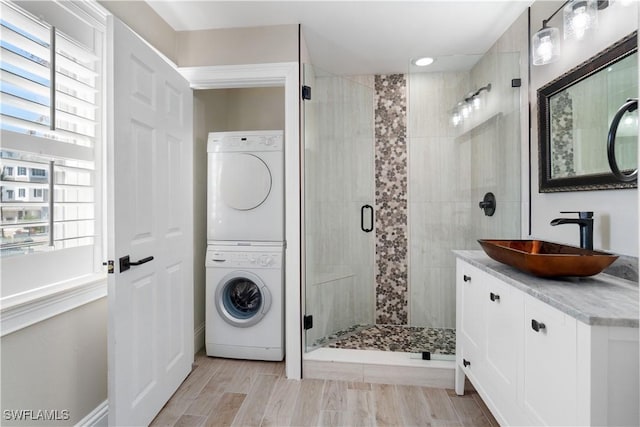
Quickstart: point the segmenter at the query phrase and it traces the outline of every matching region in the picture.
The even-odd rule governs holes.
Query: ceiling
[[[487,1],[478,0],[464,1],[451,0],[447,1],[249,1],[231,1],[147,0],[150,6],[177,31],[262,26],[300,23],[313,65],[333,73],[343,75],[406,73],[409,69],[411,59],[423,56],[435,56],[436,62],[423,70],[428,71],[469,70],[516,19],[525,11],[532,1],[519,0]]]

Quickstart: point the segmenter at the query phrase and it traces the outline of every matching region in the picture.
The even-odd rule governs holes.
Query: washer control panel
[[[228,268],[233,267],[260,268],[281,268],[282,254],[274,252],[239,252],[217,251],[207,251],[207,255],[206,266],[211,267],[219,266]]]

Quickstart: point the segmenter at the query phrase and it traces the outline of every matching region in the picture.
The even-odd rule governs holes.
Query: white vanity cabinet
[[[521,322],[516,320],[522,315],[523,305],[523,297],[521,293],[483,271],[463,261],[458,259],[457,264],[456,295],[457,301],[456,362],[456,393],[463,394],[465,375],[469,378],[475,387],[479,391],[498,420],[515,419],[520,411],[514,411],[518,395],[522,394],[518,387],[518,378],[522,357],[524,328]],[[501,414],[494,413],[498,407]],[[498,406],[494,401],[504,403]],[[460,375],[458,370],[462,370],[464,374]]]
[[[479,251],[455,251],[458,256],[456,286],[457,307],[456,392],[463,395],[465,376],[469,379],[501,425],[639,425],[638,356],[637,287],[620,287],[625,304],[617,303],[613,295],[617,289],[610,283],[599,283],[598,279],[570,282],[541,281],[496,263]],[[593,301],[595,307],[601,306],[600,297],[623,317],[602,318],[581,311]],[[598,294],[586,303],[570,293],[575,291]],[[547,300],[561,305],[560,309],[550,305]],[[625,305],[635,294],[635,302]]]

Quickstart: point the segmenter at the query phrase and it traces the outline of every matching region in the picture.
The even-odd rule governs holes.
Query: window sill
[[[106,296],[107,292],[107,277],[105,273],[95,273],[20,294],[7,297],[0,300],[0,337],[17,331],[39,322],[71,310]]]

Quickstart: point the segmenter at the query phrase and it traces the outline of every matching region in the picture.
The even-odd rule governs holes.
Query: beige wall
[[[263,63],[298,62],[298,24],[258,27],[220,29],[191,31],[176,31],[165,21],[144,1],[99,0],[100,4],[121,20],[177,65],[182,67],[199,66],[249,64]]]
[[[194,324],[197,329],[205,323],[205,269],[204,264],[207,242],[206,215],[207,181],[207,136],[210,131],[270,130],[284,129],[284,87],[279,87],[259,88],[199,90],[194,92],[194,135],[195,139],[194,154],[194,302]],[[196,352],[203,347],[205,341],[201,338],[195,345]]]
[[[531,66],[531,136],[532,148],[531,152],[532,210],[532,237],[578,245],[579,241],[578,227],[569,225],[552,227],[548,224],[552,219],[561,216],[560,211],[594,210],[594,247],[627,255],[638,256],[638,194],[636,189],[546,193],[542,194],[538,192],[538,142],[536,92],[542,86],[601,51],[610,45],[638,28],[638,7],[637,3],[624,7],[618,2],[613,2],[609,7],[599,13],[599,27],[596,33],[585,38],[582,42],[568,41],[564,43],[560,60],[554,63],[542,66]],[[563,2],[557,1],[550,2],[538,0],[531,6],[531,31],[535,33],[541,26],[542,20],[550,16]],[[549,25],[558,27],[562,33],[562,12],[550,21]]]
[[[175,63],[177,62],[176,33],[171,26],[158,15],[146,2],[137,0],[133,1],[127,0],[128,1],[99,0],[100,4],[130,27],[149,43]]]
[[[262,27],[221,29],[194,31],[177,31],[178,65],[182,67],[193,66],[229,65],[286,62],[298,62],[298,25],[286,25]]]
[[[103,298],[93,302],[7,335],[0,339],[1,375],[1,400],[2,425],[74,425],[107,399],[107,299]],[[67,421],[48,422],[9,422],[4,417],[4,410],[68,410],[71,418]]]

